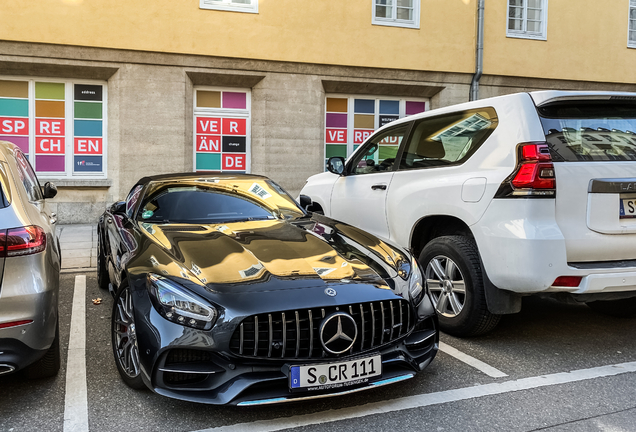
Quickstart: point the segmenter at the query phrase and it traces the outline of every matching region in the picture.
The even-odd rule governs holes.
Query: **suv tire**
[[[481,264],[477,248],[473,240],[464,236],[443,236],[434,239],[425,245],[418,259],[426,275],[429,290],[438,315],[441,330],[448,334],[460,337],[476,336],[492,330],[498,323],[501,316],[490,313],[487,306],[485,297]]]

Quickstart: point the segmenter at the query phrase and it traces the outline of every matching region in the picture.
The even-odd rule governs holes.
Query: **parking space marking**
[[[624,363],[526,378],[515,380],[475,386],[433,393],[416,395],[390,400],[372,403],[356,407],[346,408],[290,417],[265,420],[205,429],[197,432],[269,432],[364,417],[378,414],[405,410],[507,393],[576,382],[636,372],[636,362]]]
[[[443,342],[439,342],[439,350],[471,366],[477,369],[487,375],[494,378],[500,378],[508,376],[508,375],[497,369],[477,359],[454,348],[448,345]]]
[[[75,280],[68,351],[66,374],[65,409],[64,414],[64,432],[88,431],[88,413],[86,367],[86,275],[76,275]]]

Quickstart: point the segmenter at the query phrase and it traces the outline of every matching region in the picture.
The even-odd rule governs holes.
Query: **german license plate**
[[[296,366],[292,366],[290,372],[290,388],[293,390],[323,390],[349,386],[368,382],[370,378],[381,376],[382,370],[381,355],[376,355],[369,357],[361,358],[354,360],[339,362]]]
[[[636,218],[636,198],[625,198],[620,200],[620,214],[619,218],[623,219],[624,218]]]

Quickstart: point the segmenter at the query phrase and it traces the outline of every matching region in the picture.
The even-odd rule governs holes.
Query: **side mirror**
[[[57,194],[58,191],[56,186],[52,183],[50,182],[46,182],[42,188],[42,193],[44,198],[47,199],[54,198]]]
[[[312,201],[310,197],[306,195],[300,195],[299,197],[299,201],[300,205],[304,210],[308,211],[308,210],[312,203]]]
[[[344,175],[345,165],[345,161],[343,157],[335,156],[328,159],[327,166],[327,170],[332,173],[339,175]]]
[[[116,214],[125,214],[126,208],[126,202],[124,201],[120,201],[113,204],[110,209],[111,213]]]

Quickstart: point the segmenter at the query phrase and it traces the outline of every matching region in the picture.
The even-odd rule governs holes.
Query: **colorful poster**
[[[103,87],[99,85],[85,85],[75,84],[73,91],[74,98],[73,109],[74,114],[73,131],[73,172],[80,173],[99,173],[104,172],[104,136],[103,113]]]
[[[249,141],[248,131],[249,123],[248,93],[237,91],[210,90],[196,89],[195,94],[195,106],[194,167],[196,171],[220,171],[243,172],[248,171]]]

